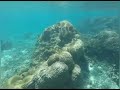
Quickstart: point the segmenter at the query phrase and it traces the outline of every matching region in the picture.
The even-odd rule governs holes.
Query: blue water
[[[55,23],[65,19],[70,21],[74,26],[78,27],[83,20],[87,18],[99,17],[104,16],[114,16],[119,15],[119,10],[120,2],[98,2],[79,1],[74,1],[70,2],[64,1],[51,1],[45,2],[35,1],[25,1],[27,2],[20,1],[6,2],[2,1],[1,3],[0,1],[0,39],[9,39],[9,37],[14,36],[19,36],[26,32],[29,32],[40,33],[47,27],[54,24]]]

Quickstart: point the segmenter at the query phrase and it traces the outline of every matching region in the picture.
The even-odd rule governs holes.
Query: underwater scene
[[[0,1],[0,89],[119,89],[120,83],[120,68],[119,70],[120,64],[120,11],[120,1]]]

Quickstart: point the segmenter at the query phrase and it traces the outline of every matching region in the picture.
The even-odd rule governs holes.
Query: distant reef
[[[90,33],[95,34],[99,32],[99,31],[103,31],[107,29],[108,30],[117,31],[115,32],[120,33],[119,31],[120,27],[120,16],[111,16],[109,17],[97,17],[85,19],[81,24],[80,27],[81,25],[80,29],[81,27],[81,32],[86,33]]]

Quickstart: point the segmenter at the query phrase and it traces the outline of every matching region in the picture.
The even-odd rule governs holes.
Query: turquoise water
[[[52,1],[46,2],[33,1],[27,2],[15,1],[17,2],[0,2],[0,34],[1,32],[0,38],[7,38],[7,40],[9,36],[18,35],[20,35],[24,33],[25,32],[39,32],[39,33],[43,31],[43,29],[55,23],[65,19],[70,21],[71,22],[76,26],[79,26],[82,21],[83,20],[87,18],[106,16],[114,16],[119,15],[119,6],[120,6],[118,2],[92,2],[80,1],[82,2],[76,1],[68,2],[64,1],[60,1],[56,2]]]
[[[99,33],[100,31],[110,27],[110,25],[113,29],[112,31],[114,31],[115,30],[118,34],[119,30],[120,10],[120,2],[118,1],[90,1],[92,2],[86,1],[1,1],[0,4],[0,40],[3,41],[10,41],[11,44],[12,42],[12,47],[8,48],[10,49],[3,48],[6,50],[1,50],[1,73],[2,71],[1,77],[0,88],[6,88],[2,86],[4,81],[5,81],[12,76],[18,72],[22,68],[29,67],[31,60],[30,56],[34,50],[35,44],[37,40],[38,35],[41,35],[44,31],[44,29],[54,24],[64,20],[67,20],[72,23],[75,28],[82,34],[86,34],[86,36],[90,38],[88,34],[92,33]],[[117,88],[119,87],[118,80],[117,78],[117,81],[111,80],[112,79],[107,77],[114,68],[115,67],[112,67],[107,64],[104,64],[107,62],[97,62],[94,66],[93,68],[89,67],[90,70],[96,67],[95,71],[91,71],[90,75],[91,75],[90,79],[93,83],[91,85],[87,84],[84,88],[104,88],[104,86],[111,88]],[[98,24],[95,25],[96,21],[93,26],[93,28],[91,24],[89,26],[87,20],[93,20],[97,18],[114,18],[112,17],[116,17],[118,18],[114,20],[114,22],[111,21],[111,19],[106,19],[106,21],[101,19],[98,20]],[[111,24],[106,27],[104,27],[104,22],[112,22],[112,24],[116,24],[115,25],[111,26]],[[106,82],[102,83],[104,84],[102,87],[101,80],[101,76],[103,81],[106,78]],[[101,65],[103,74],[102,75],[100,70],[99,72],[99,65]],[[93,60],[97,58],[95,57],[94,56]],[[118,29],[114,29],[115,26]],[[119,56],[115,58],[119,59]],[[106,68],[112,68],[109,70]],[[94,27],[96,27],[94,30],[93,29]],[[99,20],[101,20],[100,23],[99,22]],[[107,69],[108,71],[106,74]],[[119,78],[118,76],[115,77]],[[94,79],[92,78],[95,77]],[[99,82],[96,81],[98,80]]]

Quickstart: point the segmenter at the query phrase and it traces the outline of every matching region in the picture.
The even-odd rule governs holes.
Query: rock
[[[28,84],[26,88],[40,88],[38,89],[43,88],[64,88],[64,84],[68,81],[70,76],[69,77],[69,72],[68,67],[65,63],[57,61],[58,62],[56,62],[50,66],[48,68],[46,61],[44,65],[43,63],[42,65],[38,72],[33,78],[32,82],[29,84]],[[45,69],[44,67],[45,65]]]
[[[63,88],[65,83],[70,79],[68,79],[69,75],[68,71],[69,73],[68,66],[62,62],[55,62],[55,63],[51,65],[49,69],[44,73],[40,72],[38,76],[38,80],[39,78],[38,82],[37,80],[38,88]]]
[[[50,57],[47,62],[48,62],[48,65],[50,65],[56,62],[57,61],[63,62],[68,66],[70,70],[72,70],[74,66],[74,62],[70,53],[66,51],[64,51],[58,54],[54,54],[51,56]]]
[[[101,32],[96,36],[97,38],[98,40],[99,38],[99,42],[102,42],[103,40],[102,46],[106,48],[105,49],[114,51],[118,51],[119,49],[119,41],[120,43],[119,38],[119,34],[114,31],[106,30]]]
[[[83,54],[84,45],[81,39],[80,40],[80,35],[70,22],[69,22],[65,20],[56,24],[45,29],[45,30],[42,35],[38,37],[38,39],[36,43],[35,50],[33,53],[32,58],[33,62],[31,63],[31,67],[35,69],[31,70],[28,70],[29,73],[28,74],[24,73],[23,81],[26,81],[25,83],[21,88],[26,88],[26,89],[30,88],[34,89],[41,88],[76,88],[74,84],[76,83],[80,84],[77,82],[81,80],[77,78],[81,77],[80,76],[82,69],[81,71],[80,63],[83,63],[84,61],[84,52]],[[24,80],[25,77],[29,76],[29,75],[33,77],[31,78],[30,79],[28,83],[26,80],[29,80],[27,79]],[[26,75],[28,76],[25,76]]]
[[[80,63],[80,59],[85,59],[83,58],[84,54],[83,52],[84,50],[84,46],[83,42],[79,39],[75,40],[72,40],[72,42],[68,44],[64,45],[66,46],[62,48],[62,49],[67,51],[71,53],[72,56],[74,61],[76,62],[74,63]],[[79,53],[78,54],[78,52],[79,52]]]
[[[69,52],[65,51],[64,50],[61,54],[60,52],[60,56],[59,60],[62,62],[63,62],[68,66],[69,70],[72,70],[74,66],[74,62],[72,56]]]
[[[82,48],[83,50],[83,43],[79,38],[78,40],[74,41],[76,40],[72,40],[72,42],[68,44],[65,45],[65,47],[63,47],[63,50],[65,50],[71,53],[79,52],[77,51]]]
[[[75,66],[72,72],[72,79],[73,81],[77,80],[77,79],[81,72],[81,70],[79,65],[75,64]]]
[[[88,44],[86,48],[87,48],[89,55],[90,53],[98,56],[101,55],[99,56],[103,55],[105,57],[110,56],[115,57],[113,58],[120,56],[118,55],[119,53],[119,48],[120,50],[119,43],[120,43],[119,38],[119,34],[118,34],[114,31],[104,30],[106,31],[102,31],[98,34],[92,39],[91,39],[89,43],[88,41]]]
[[[59,54],[55,54],[51,55],[48,59],[47,62],[49,66],[56,62],[57,61],[59,61],[59,56],[60,58]]]
[[[76,33],[79,37],[78,33],[79,34],[76,29],[75,29],[71,23],[65,20],[66,21],[62,21],[45,29],[44,33],[39,37],[38,38],[36,45],[37,45],[36,48],[37,52],[34,52],[33,54],[33,58],[37,60],[41,60],[42,59],[46,61],[49,57],[50,56],[60,50],[66,45],[64,44],[67,44],[72,43],[70,42],[76,38]],[[43,53],[40,53],[41,52]]]
[[[85,47],[85,56],[87,56],[91,59],[94,59],[95,64],[97,64],[97,62],[101,63],[105,63],[107,68],[107,66],[109,66],[115,68],[114,71],[110,71],[114,73],[114,74],[111,73],[109,74],[110,78],[118,84],[119,83],[119,79],[116,78],[116,79],[111,78],[111,76],[115,76],[119,77],[118,72],[119,74],[119,55],[120,45],[119,34],[114,31],[106,30],[105,31],[101,31],[101,32],[94,36],[94,38],[90,39],[88,43],[87,41],[87,45]]]
[[[81,69],[79,65],[75,64],[75,66],[73,70],[72,71],[72,87],[75,88],[80,87],[80,82],[82,82],[82,80],[80,78],[81,73]]]

